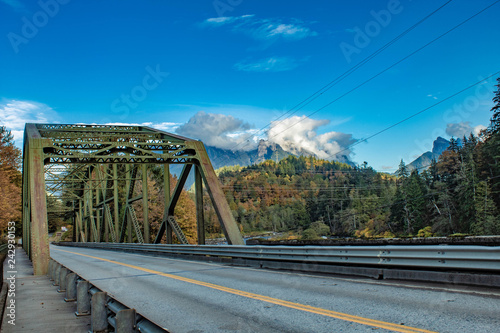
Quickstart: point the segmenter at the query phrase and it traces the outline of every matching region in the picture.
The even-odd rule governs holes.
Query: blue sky
[[[432,147],[432,141],[438,136],[462,135],[488,126],[496,75],[461,94],[447,100],[453,94],[500,71],[500,30],[498,24],[500,4],[493,0],[418,1],[414,0],[354,1],[262,1],[256,0],[156,1],[0,0],[0,123],[12,129],[20,146],[25,122],[82,123],[127,123],[142,124],[186,135],[223,148],[252,149],[261,137],[289,148],[299,147],[330,159],[341,150],[357,163],[367,162],[377,170],[393,172],[402,158],[408,162]],[[328,83],[360,62],[444,4],[441,9],[335,86],[304,107],[294,111],[289,110]],[[490,8],[340,99],[345,94],[493,3]],[[365,142],[351,147],[354,143],[438,102],[443,103]]]

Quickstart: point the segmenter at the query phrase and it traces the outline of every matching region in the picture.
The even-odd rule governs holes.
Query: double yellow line
[[[433,333],[437,332],[387,322],[375,320],[358,316],[343,313],[297,303],[287,301],[266,296],[239,290],[201,281],[161,272],[120,262],[102,258],[58,249],[54,249],[57,251],[65,252],[99,260],[127,267],[141,271],[193,284],[225,292],[244,297],[282,306],[334,318],[369,326],[386,329],[397,332],[410,333],[418,332]]]

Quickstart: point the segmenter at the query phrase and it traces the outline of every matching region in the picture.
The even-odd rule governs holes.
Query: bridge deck
[[[42,333],[59,332],[83,333],[88,331],[90,327],[90,317],[75,317],[76,303],[66,303],[64,300],[64,294],[57,293],[57,287],[51,285],[52,283],[47,276],[33,276],[33,267],[26,254],[21,248],[17,248],[15,258],[15,296],[7,299],[9,303],[11,299],[15,299],[15,327],[7,321],[12,319],[5,316],[11,311],[6,308],[1,329],[1,333],[22,332],[38,332]],[[8,278],[10,269],[7,266],[8,262],[5,259],[4,268],[4,279]]]
[[[143,255],[85,248],[74,248],[51,246],[51,255],[56,260],[128,306],[136,309],[139,313],[174,333],[235,332],[372,332],[375,328],[398,332],[494,332],[499,328],[500,298],[497,291],[469,294],[465,289],[458,292],[449,290],[444,287],[395,285],[385,281],[317,276],[196,262]]]

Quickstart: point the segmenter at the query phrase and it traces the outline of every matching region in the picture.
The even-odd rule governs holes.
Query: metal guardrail
[[[186,255],[237,258],[245,259],[314,264],[367,266],[385,268],[398,268],[474,271],[488,271],[496,273],[500,272],[500,246],[467,246],[445,245],[421,246],[282,246],[242,246],[176,245],[151,244],[75,243],[62,243],[58,245],[83,247],[123,251],[133,251],[157,254]]]

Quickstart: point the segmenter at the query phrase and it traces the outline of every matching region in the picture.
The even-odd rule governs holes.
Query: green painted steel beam
[[[204,244],[203,201],[203,182],[211,200],[229,244],[243,244],[238,227],[230,211],[222,189],[207,155],[203,143],[177,135],[142,126],[92,125],[68,124],[26,124],[23,154],[23,246],[33,262],[35,274],[45,274],[49,256],[47,226],[48,214],[75,212],[73,220],[76,241],[108,241],[112,229],[117,240],[122,242],[128,233],[128,241],[132,241],[132,221],[135,235],[139,232],[145,241],[149,241],[147,177],[147,164],[164,165],[165,217],[173,217],[176,205],[190,169],[195,165],[196,199],[199,243]],[[142,192],[144,224],[140,226],[136,220],[131,221],[128,215],[135,215],[128,208],[134,194],[133,190],[139,165],[141,165]],[[174,192],[170,194],[170,164],[183,164],[185,171],[181,176]],[[167,242],[172,242],[172,226],[164,219],[161,232],[154,241],[161,241],[161,236],[167,231]],[[126,196],[119,191],[125,184]],[[104,212],[105,204],[114,205]],[[176,233],[183,232],[176,229]]]

